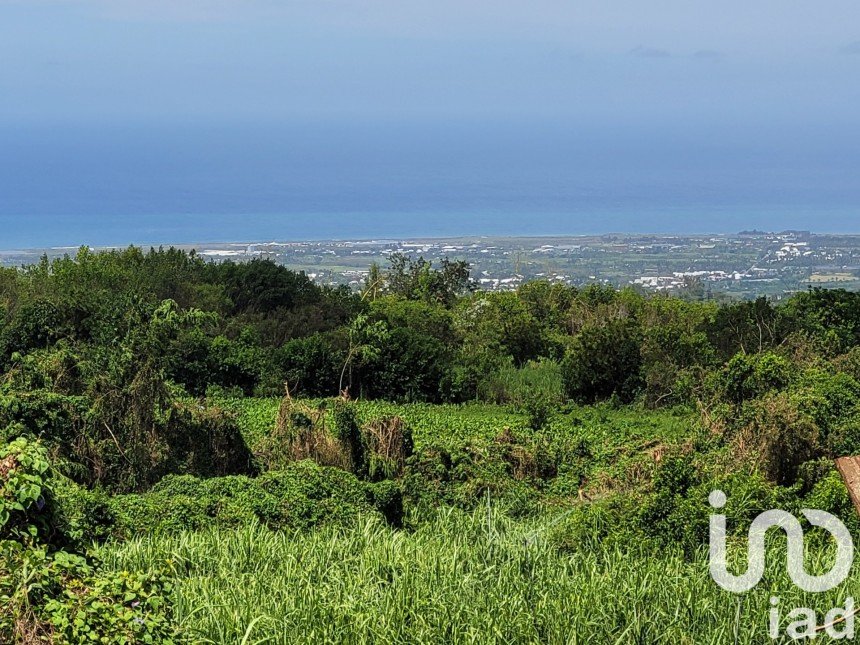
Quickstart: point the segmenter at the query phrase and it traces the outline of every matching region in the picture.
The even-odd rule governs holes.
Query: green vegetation
[[[155,561],[171,561],[179,581],[174,608],[181,621],[193,628],[201,642],[237,642],[250,633],[249,642],[400,642],[683,643],[687,644],[760,643],[766,640],[766,622],[749,619],[768,616],[770,594],[779,593],[783,603],[827,609],[840,603],[846,594],[860,592],[860,576],[821,598],[797,593],[776,562],[768,569],[765,585],[740,600],[741,621],[737,596],[718,589],[710,578],[703,553],[691,559],[671,547],[656,557],[650,548],[599,545],[573,558],[553,544],[544,524],[515,522],[500,514],[483,510],[469,515],[449,510],[405,536],[370,518],[347,530],[330,528],[310,533],[284,534],[253,527],[231,532],[190,533],[154,540],[134,540],[110,551],[105,562],[112,570],[145,568]]]
[[[765,299],[722,305],[608,289],[532,282],[511,293],[474,292],[466,264],[393,257],[389,268],[376,267],[361,293],[318,287],[304,276],[264,261],[212,264],[177,251],[131,249],[0,270],[0,642],[589,642],[759,643],[766,639],[769,597],[822,610],[836,606],[860,584],[860,574],[823,596],[806,597],[792,587],[776,557],[785,547],[776,537],[763,584],[742,598],[720,591],[707,572],[708,493],[725,490],[732,557],[743,552],[747,527],[761,510],[817,508],[837,514],[856,535],[860,524],[831,458],[860,452],[860,294],[812,289],[777,305]],[[807,531],[808,564],[824,569],[833,549],[823,533]]]

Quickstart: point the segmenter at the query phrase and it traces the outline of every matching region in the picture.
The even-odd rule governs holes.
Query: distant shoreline
[[[164,242],[135,241],[123,244],[98,244],[88,246],[92,250],[100,251],[125,249],[130,247],[145,248],[174,248],[188,250],[199,250],[204,247],[215,249],[228,249],[232,247],[263,246],[293,246],[305,244],[333,244],[380,245],[410,243],[455,241],[459,242],[488,241],[576,240],[581,241],[606,241],[608,237],[628,240],[661,239],[695,240],[702,238],[715,238],[728,239],[779,236],[826,238],[860,238],[860,231],[849,233],[818,232],[805,230],[792,230],[770,231],[753,230],[733,233],[708,232],[688,233],[634,232],[612,231],[596,234],[553,233],[514,235],[438,235],[416,236],[316,238],[270,239],[218,241]],[[0,248],[0,256],[20,254],[45,254],[54,255],[75,252],[86,244],[74,245],[65,245]]]

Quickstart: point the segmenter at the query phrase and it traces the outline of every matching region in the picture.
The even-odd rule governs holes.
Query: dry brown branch
[[[411,451],[411,444],[405,424],[400,416],[392,416],[372,421],[363,428],[367,448],[371,462],[371,470],[381,468],[387,477],[395,477],[401,474]]]

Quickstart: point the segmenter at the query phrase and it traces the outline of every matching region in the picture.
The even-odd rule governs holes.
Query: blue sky
[[[855,0],[832,0],[824,3],[790,0],[653,1],[605,0],[492,0],[363,0],[0,0],[0,117],[4,122],[169,121],[286,121],[308,119],[497,119],[502,120],[557,119],[609,125],[687,123],[695,126],[713,123],[852,123],[860,97],[860,8]]]

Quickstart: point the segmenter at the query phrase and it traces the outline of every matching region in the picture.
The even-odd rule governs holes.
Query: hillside
[[[860,523],[832,459],[860,452],[860,293],[813,289],[777,303],[764,299],[723,304],[595,286],[573,287],[536,280],[507,293],[477,292],[467,263],[398,256],[386,267],[375,266],[361,290],[325,287],[270,261],[209,263],[181,251],[133,249],[60,258],[0,272],[0,602],[0,642],[184,643],[405,642],[761,643],[768,640],[770,597],[780,597],[779,632],[785,634],[792,606],[815,609],[818,621],[860,589],[860,571],[823,595],[801,592],[784,569],[785,540],[773,537],[763,581],[743,596],[721,590],[708,573],[710,492],[724,490],[731,567],[743,570],[749,524],[764,509],[821,509],[840,517],[856,537]],[[823,572],[833,559],[834,543],[823,530],[806,525],[806,568]]]

